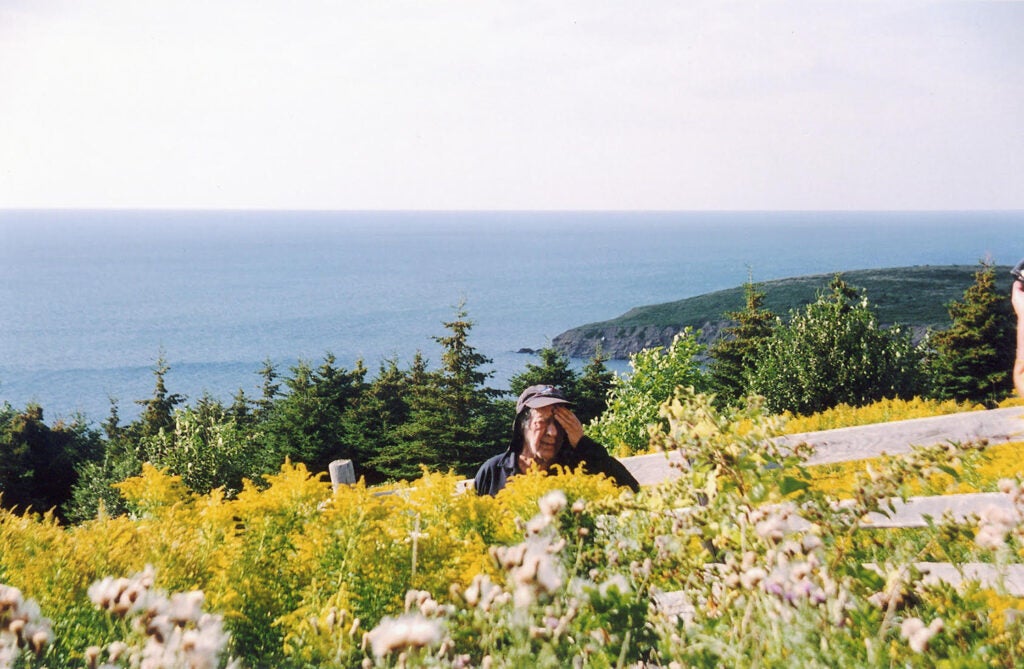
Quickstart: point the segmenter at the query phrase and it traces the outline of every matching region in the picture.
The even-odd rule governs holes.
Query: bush
[[[692,388],[703,389],[706,383],[698,358],[704,348],[698,341],[693,330],[688,328],[675,336],[671,345],[666,348],[659,347],[643,350],[630,356],[631,373],[624,375],[616,375],[608,395],[607,410],[587,426],[588,435],[621,456],[647,451],[651,427],[657,427],[661,420],[658,415],[659,407],[673,396],[679,388]]]
[[[832,281],[829,292],[820,294],[817,300],[802,311],[794,313],[789,323],[779,325],[760,349],[751,382],[751,391],[764,396],[768,409],[776,413],[789,412],[805,416],[843,403],[858,407],[883,398],[910,398],[919,393],[922,381],[919,366],[921,354],[911,341],[910,333],[896,326],[883,330],[867,301],[837,275]]]

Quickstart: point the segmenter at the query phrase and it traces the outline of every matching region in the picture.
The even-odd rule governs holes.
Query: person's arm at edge
[[[1012,287],[1011,300],[1017,319],[1016,348],[1016,355],[1012,374],[1015,389],[1019,397],[1024,398],[1024,283],[1015,280]]]

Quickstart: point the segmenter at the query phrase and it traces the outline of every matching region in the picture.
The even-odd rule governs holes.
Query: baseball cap
[[[517,402],[516,410],[517,414],[521,412],[526,408],[535,408],[557,404],[574,404],[568,400],[560,389],[551,385],[535,385],[527,388],[521,393]]]

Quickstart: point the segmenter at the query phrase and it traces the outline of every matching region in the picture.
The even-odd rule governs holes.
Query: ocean
[[[613,318],[636,306],[666,302],[755,281],[859,269],[936,264],[1016,263],[1024,252],[1019,236],[1024,212],[310,212],[267,211],[6,211],[0,214],[0,400],[19,408],[33,401],[43,406],[47,422],[79,415],[101,422],[116,401],[123,421],[138,415],[137,401],[152,396],[154,362],[163,355],[169,365],[168,390],[195,400],[205,394],[228,402],[239,389],[258,397],[262,363],[270,359],[284,376],[301,359],[316,365],[329,352],[346,368],[362,358],[372,377],[383,360],[395,358],[403,368],[418,350],[435,366],[441,350],[432,337],[441,336],[461,303],[474,323],[470,343],[493,360],[491,386],[499,388],[536,358],[519,350],[546,347],[554,336],[574,326]],[[622,373],[629,367],[620,360],[609,366]]]

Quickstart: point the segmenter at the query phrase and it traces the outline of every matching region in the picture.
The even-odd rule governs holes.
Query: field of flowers
[[[680,452],[687,465],[678,478],[632,495],[605,480],[576,473],[518,476],[496,499],[457,492],[457,477],[429,471],[414,484],[378,489],[357,485],[337,489],[298,466],[286,465],[262,487],[250,485],[235,498],[192,495],[176,478],[150,468],[119,486],[134,512],[65,528],[46,515],[0,513],[0,667],[522,667],[946,667],[1015,667],[1024,663],[1024,602],[1001,591],[931,582],[912,566],[921,559],[1020,564],[1024,545],[1024,495],[1018,458],[1003,459],[1007,471],[987,470],[987,451],[971,444],[915,449],[909,456],[847,466],[834,486],[821,470],[803,466],[806,453],[785,451],[770,441],[784,426],[754,402],[741,409],[717,410],[704,395],[678,397],[661,410],[669,428],[652,436],[655,448]],[[865,514],[886,510],[894,497],[956,489],[964,480],[1009,494],[1016,512],[959,523],[941,522],[914,532],[864,530]],[[683,605],[665,609],[663,593]]]

